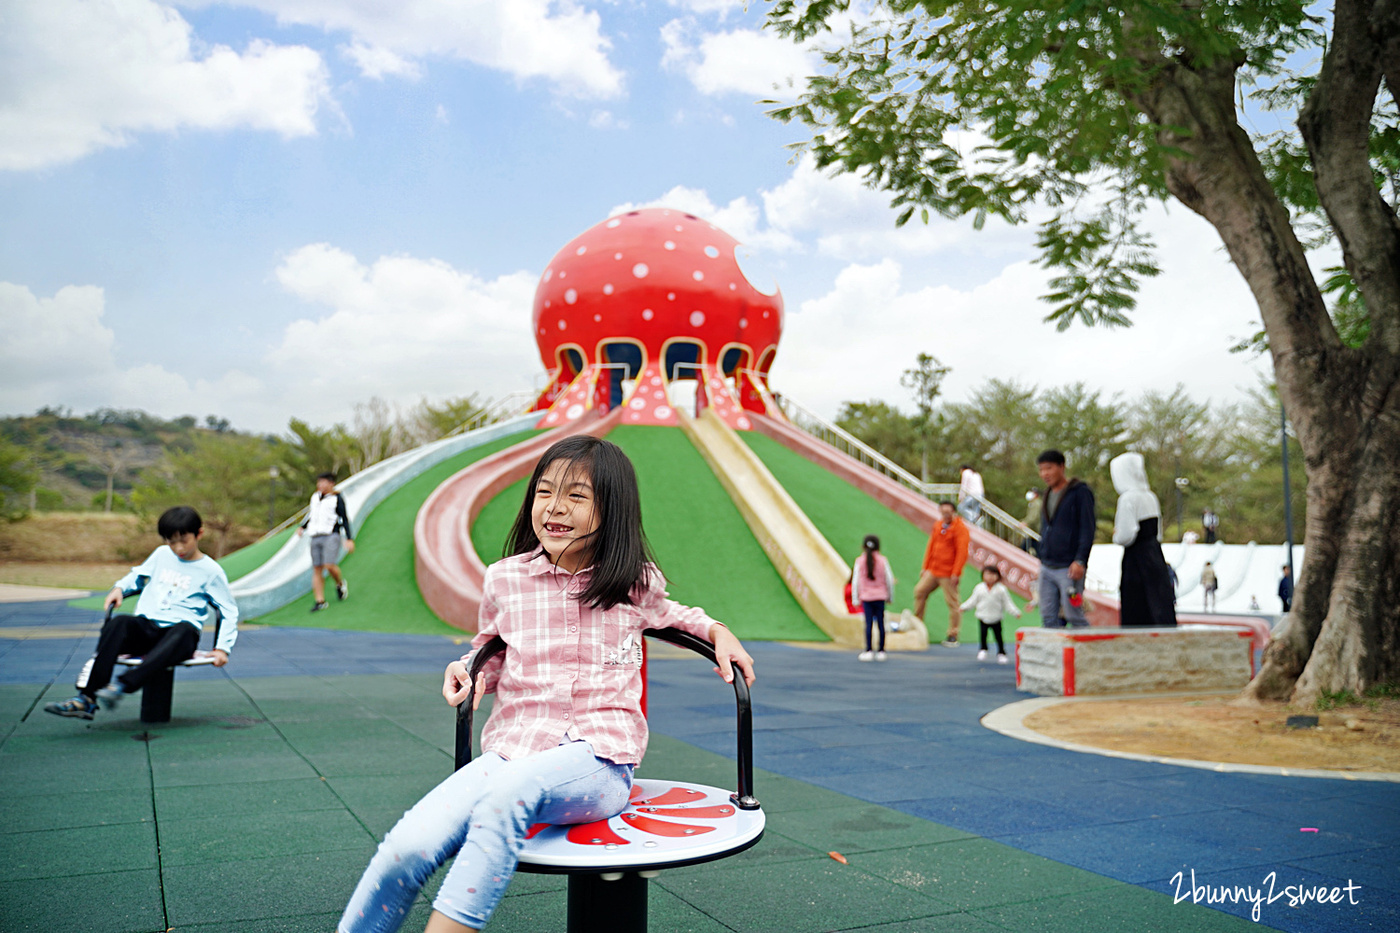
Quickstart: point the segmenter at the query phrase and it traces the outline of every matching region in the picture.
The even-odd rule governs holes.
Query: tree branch
[[[1299,115],[1298,125],[1312,159],[1319,199],[1339,240],[1345,263],[1365,301],[1372,322],[1371,342],[1391,354],[1400,354],[1400,223],[1377,189],[1369,155],[1371,120],[1382,75],[1382,48],[1372,28],[1379,13],[1382,23],[1399,18],[1394,0],[1336,0],[1333,35],[1315,85]]]

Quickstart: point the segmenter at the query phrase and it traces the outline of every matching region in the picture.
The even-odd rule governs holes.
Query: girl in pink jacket
[[[852,600],[862,606],[865,622],[865,650],[857,656],[860,661],[886,661],[886,655],[884,650],[885,636],[884,612],[886,603],[892,598],[895,580],[887,558],[879,553],[880,541],[876,535],[868,535],[864,538],[862,553],[856,560],[852,570]],[[878,625],[879,635],[878,646],[872,653],[872,629]]]

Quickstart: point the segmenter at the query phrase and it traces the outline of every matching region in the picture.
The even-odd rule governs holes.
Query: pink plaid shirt
[[[554,567],[540,549],[532,554],[507,557],[486,569],[474,650],[500,634],[509,647],[484,667],[487,691],[496,691],[495,707],[482,735],[481,747],[510,760],[553,748],[565,739],[589,741],[596,756],[619,764],[640,764],[647,745],[648,729],[640,708],[643,629],[673,627],[708,640],[712,620],[701,609],[686,607],[667,599],[662,576],[653,566],[652,585],[634,592],[635,605],[619,604],[605,611],[589,607],[572,596],[587,587],[589,569],[572,575]]]

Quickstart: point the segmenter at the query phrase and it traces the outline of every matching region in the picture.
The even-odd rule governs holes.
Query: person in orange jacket
[[[940,502],[941,521],[936,524],[931,534],[924,558],[920,576],[915,586],[913,614],[923,621],[927,600],[934,590],[942,588],[949,613],[948,633],[943,645],[949,647],[957,646],[961,620],[960,577],[968,557],[969,531],[964,521],[957,515],[954,502]]]

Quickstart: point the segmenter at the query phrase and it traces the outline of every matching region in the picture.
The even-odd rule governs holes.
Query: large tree
[[[871,185],[890,191],[903,223],[916,212],[1024,222],[1034,210],[1046,210],[1038,242],[1043,263],[1054,270],[1051,319],[1058,324],[1127,324],[1139,278],[1157,272],[1141,219],[1151,202],[1174,198],[1213,225],[1258,304],[1280,395],[1304,453],[1307,477],[1307,550],[1292,611],[1276,632],[1247,696],[1309,702],[1323,694],[1400,680],[1400,227],[1396,207],[1400,168],[1400,0],[1338,0],[1330,12],[1293,0],[1164,0],[1157,2],[1030,0],[773,0],[769,24],[800,42],[817,38],[828,66],[778,118],[808,123],[814,135],[807,146],[819,165],[862,174]],[[1336,321],[1307,261],[1306,249],[1330,240],[1343,259]],[[1268,111],[1285,114],[1291,126],[1273,133],[1250,132]]]

